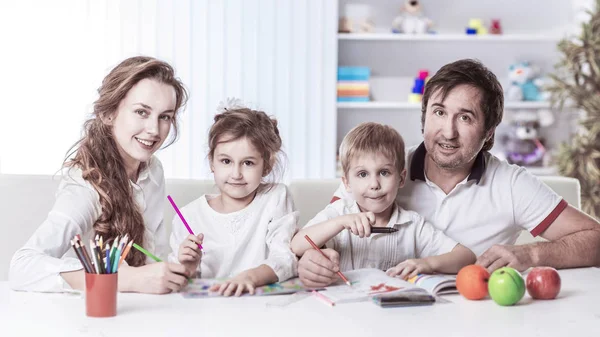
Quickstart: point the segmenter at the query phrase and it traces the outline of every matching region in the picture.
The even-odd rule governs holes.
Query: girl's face
[[[113,127],[113,134],[126,167],[129,178],[135,177],[140,164],[149,160],[153,154],[163,144],[169,133],[175,114],[176,95],[173,87],[153,79],[143,79],[133,86],[121,102],[115,114],[111,116],[109,122]]]
[[[242,138],[235,140],[227,141],[228,134],[220,138],[214,152],[214,156],[211,161],[211,170],[213,171],[215,181],[222,194],[222,196],[240,201],[247,201],[248,203],[254,198],[254,193],[260,185],[262,177],[266,174],[264,171],[265,167],[263,158],[254,145],[246,138]]]

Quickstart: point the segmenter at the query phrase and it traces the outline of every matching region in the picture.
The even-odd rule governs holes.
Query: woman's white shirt
[[[266,192],[262,185],[252,202],[242,210],[225,214],[216,212],[207,202],[219,195],[204,195],[181,209],[182,214],[195,234],[204,233],[202,260],[198,269],[202,278],[230,278],[241,272],[264,264],[272,268],[280,282],[297,275],[297,258],[290,248],[290,242],[297,229],[298,213],[295,209],[291,195],[284,184],[277,184]],[[174,216],[170,240],[171,250],[168,261],[178,263],[177,255],[180,245],[189,234],[179,217]]]
[[[62,178],[55,196],[56,200],[46,219],[30,238],[24,246],[15,253],[11,261],[9,276],[10,287],[15,290],[49,292],[60,292],[73,290],[59,274],[83,269],[72,248],[70,241],[76,234],[80,234],[84,244],[89,250],[89,241],[95,234],[93,225],[102,213],[98,194],[91,184],[82,178],[82,172],[79,168],[63,169]],[[167,232],[163,223],[163,216],[166,197],[164,174],[162,165],[157,157],[153,156],[138,177],[137,183],[130,182],[136,202],[142,213],[145,227],[144,240],[144,248],[163,258],[168,254]],[[145,263],[155,262],[148,258]]]

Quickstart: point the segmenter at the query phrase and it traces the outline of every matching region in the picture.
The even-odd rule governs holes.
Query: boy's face
[[[387,210],[395,201],[398,191],[404,184],[406,172],[405,169],[399,174],[393,160],[380,153],[373,153],[369,154],[358,154],[351,159],[348,172],[341,178],[348,192],[352,194],[362,211],[370,211],[376,213],[381,213]]]

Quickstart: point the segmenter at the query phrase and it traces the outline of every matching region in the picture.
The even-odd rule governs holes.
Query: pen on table
[[[398,231],[398,229],[390,227],[372,227],[371,229],[371,233],[393,233]]]
[[[171,204],[174,209],[180,218],[190,234],[195,235],[194,233],[183,216],[173,200],[169,194],[167,197]],[[198,248],[202,250],[203,250],[203,248],[201,244],[198,244]]]
[[[319,251],[325,258],[329,259],[323,252],[312,240],[308,235],[304,235],[305,238],[315,250]],[[349,280],[340,272],[342,271],[338,271],[337,273],[342,280],[349,286],[351,286],[351,284]]]
[[[315,290],[312,290],[313,295],[314,295],[329,306],[333,307],[335,304],[332,300]]]

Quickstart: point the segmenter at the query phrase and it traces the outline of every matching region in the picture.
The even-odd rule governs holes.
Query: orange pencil
[[[124,261],[132,246],[133,242],[133,240],[131,240],[127,245],[120,259],[118,267],[119,266],[120,268],[121,263]]]
[[[310,243],[313,248],[321,253],[325,258],[329,259],[323,252],[312,240],[308,235],[305,235],[305,239]],[[351,284],[349,280],[340,272],[342,271],[338,271],[337,273],[342,280],[349,286],[351,286]]]

